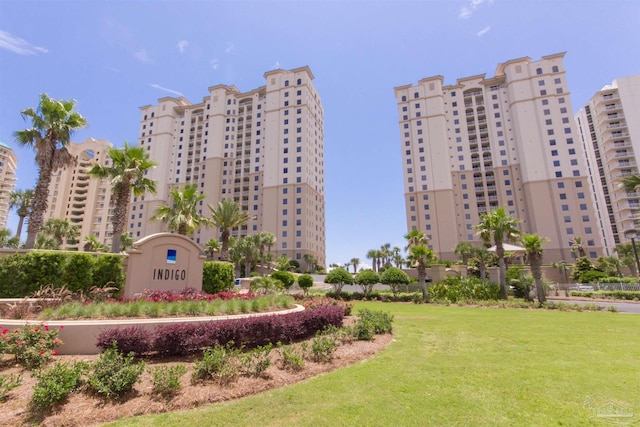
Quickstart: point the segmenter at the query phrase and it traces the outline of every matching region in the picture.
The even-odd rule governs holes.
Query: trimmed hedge
[[[319,306],[313,309],[281,315],[274,315],[198,323],[185,323],[157,326],[151,336],[151,345],[147,351],[137,348],[140,353],[153,352],[161,356],[184,355],[212,347],[216,345],[252,348],[278,342],[290,343],[296,340],[312,336],[317,332],[331,326],[341,327],[344,316],[344,309],[339,306]],[[96,345],[104,351],[112,346],[115,340],[118,350],[124,352],[130,350],[136,337],[143,337],[147,334],[134,328],[114,328],[100,332]]]
[[[640,300],[640,291],[624,291],[614,290],[612,291],[601,290],[597,291],[571,291],[570,294],[571,296],[591,298],[597,298],[614,299],[623,300],[636,301]]]
[[[234,264],[227,262],[205,261],[203,265],[203,275],[202,290],[207,293],[214,294],[224,291],[232,290],[234,287]]]
[[[99,255],[95,258],[90,255],[82,253],[63,252],[32,251],[24,254],[12,254],[0,259],[0,298],[20,298],[31,295],[42,287],[50,285],[57,287],[67,285],[71,291],[81,291],[88,293],[92,286],[102,287],[108,284],[122,290],[124,283],[124,273],[121,256],[110,254]]]

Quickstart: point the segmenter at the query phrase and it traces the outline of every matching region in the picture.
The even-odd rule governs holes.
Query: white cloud
[[[467,4],[461,8],[459,18],[464,19],[469,19],[477,9],[479,9],[483,4],[488,3],[490,4],[493,3],[493,0],[469,0]]]
[[[209,63],[214,70],[217,70],[220,63],[221,62],[217,59],[212,59]]]
[[[41,47],[33,45],[25,40],[21,38],[15,36],[10,33],[6,32],[0,30],[0,48],[2,48],[11,51],[20,55],[34,55],[38,53],[47,53],[48,49]]]
[[[281,67],[281,63],[280,65],[279,61],[277,61],[272,65],[271,69],[273,70],[280,69]]]
[[[189,43],[187,40],[180,40],[179,42],[178,40],[177,46],[180,53],[184,53],[185,50]]]
[[[477,33],[477,36],[480,37],[481,37],[487,33],[491,30],[491,27],[489,26],[487,26]]]
[[[183,94],[181,92],[177,91],[167,88],[161,86],[155,83],[151,84],[149,84],[150,87],[164,91],[173,94],[177,96],[183,96]]]
[[[225,47],[225,51],[226,53],[230,53],[235,50],[235,46],[231,42],[227,42]]]
[[[146,50],[147,49],[142,48],[134,52],[133,55],[136,59],[142,62],[150,63],[151,61]]]

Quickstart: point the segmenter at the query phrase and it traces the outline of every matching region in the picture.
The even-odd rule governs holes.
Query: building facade
[[[77,226],[79,234],[75,243],[65,243],[65,248],[71,250],[83,250],[87,237],[93,236],[104,245],[110,247],[112,239],[111,186],[106,179],[97,179],[90,176],[87,172],[96,162],[107,166],[110,159],[107,152],[113,146],[109,141],[90,138],[80,143],[69,143],[66,148],[72,156],[76,158],[76,164],[59,169],[55,171],[49,187],[48,207],[43,220],[54,219],[67,219],[70,224]]]
[[[640,230],[640,192],[626,192],[620,185],[620,179],[626,175],[639,173],[638,164],[640,157],[640,74],[614,80],[611,85],[607,85],[597,92],[575,116],[581,141],[585,149],[591,182],[596,199],[603,239],[610,254],[617,244],[629,242],[629,232]]]
[[[0,229],[6,228],[7,226],[10,210],[10,195],[15,190],[16,182],[17,157],[10,147],[0,142]]]
[[[603,254],[604,246],[582,145],[574,122],[562,53],[546,56],[535,62],[528,57],[510,60],[498,65],[494,76],[478,75],[458,79],[455,85],[445,85],[442,75],[421,79],[418,84],[396,87],[402,154],[405,200],[408,230],[418,229],[424,232],[439,257],[446,260],[457,259],[453,250],[459,242],[482,243],[475,229],[481,215],[502,206],[515,218],[521,220],[520,228],[523,233],[536,233],[550,240],[544,245],[546,262],[569,260],[576,256],[571,252],[569,241],[581,236],[587,256],[594,258]]]
[[[235,86],[217,85],[209,88],[201,103],[193,104],[184,98],[165,97],[158,100],[158,104],[141,107],[139,145],[147,149],[151,159],[159,165],[147,175],[158,183],[157,194],[133,199],[130,209],[128,231],[135,239],[164,230],[164,224],[148,221],[158,206],[169,203],[171,189],[194,183],[206,197],[199,210],[204,216],[211,216],[207,204],[215,205],[223,199],[232,199],[240,203],[242,210],[252,218],[248,224],[234,231],[232,235],[241,236],[265,231],[273,233],[277,240],[273,253],[277,256],[284,255],[297,260],[305,267],[305,254],[315,257],[320,265],[325,265],[324,121],[321,100],[312,82],[314,77],[308,66],[289,70],[276,70],[264,73],[265,85],[247,92],[240,92]],[[192,236],[196,243],[204,244],[211,238],[219,238],[219,229],[201,228]]]

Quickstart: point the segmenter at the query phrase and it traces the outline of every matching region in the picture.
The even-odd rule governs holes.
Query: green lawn
[[[373,359],[298,384],[229,403],[209,405],[192,411],[128,419],[114,425],[153,425],[182,426],[191,425],[276,426],[499,426],[604,425],[584,403],[591,395],[597,404],[612,400],[633,411],[636,419],[640,418],[640,316],[605,312],[570,312],[437,306],[383,303],[357,303],[354,307],[388,311],[395,315],[394,329],[395,341]]]

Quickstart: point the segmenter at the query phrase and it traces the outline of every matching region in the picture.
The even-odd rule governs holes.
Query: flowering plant
[[[48,361],[51,356],[57,354],[56,347],[63,343],[58,337],[58,328],[51,328],[47,325],[26,325],[11,332],[5,329],[1,332],[7,353],[15,355],[16,362],[28,368],[38,368]],[[64,327],[60,325],[60,330]]]

